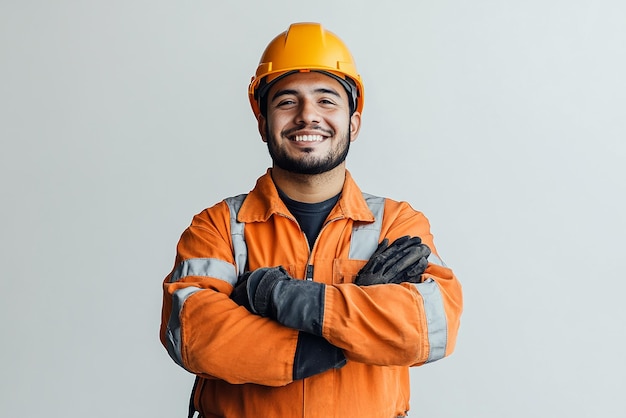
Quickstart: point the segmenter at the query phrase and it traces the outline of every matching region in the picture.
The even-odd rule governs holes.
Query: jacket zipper
[[[315,240],[313,248],[309,248],[309,255],[307,260],[307,264],[305,274],[305,280],[309,281],[313,281],[314,275],[314,266],[310,263],[312,255],[318,240],[321,235],[323,231],[329,224],[333,222],[345,218],[340,216],[329,220],[323,225]],[[296,223],[302,234],[308,247],[308,241],[304,231],[301,230],[299,225],[295,218],[292,217],[285,214],[279,213],[279,215],[291,220]]]
[[[309,249],[309,256],[307,262],[305,277],[305,280],[313,281],[314,273],[314,267],[311,263],[312,254],[317,244],[319,238],[326,227],[331,223],[338,220],[343,219],[343,217],[337,217],[329,220],[323,225],[316,238],[313,248]],[[306,236],[304,236],[305,240],[306,240]],[[304,235],[304,231],[303,234]]]

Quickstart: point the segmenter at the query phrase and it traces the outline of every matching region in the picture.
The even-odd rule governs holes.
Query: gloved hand
[[[283,267],[279,267],[261,268],[242,275],[231,295],[231,299],[240,305],[245,307],[252,313],[273,319],[285,326],[315,335],[321,336],[324,312],[323,305],[326,286],[322,283],[291,278]]]
[[[252,313],[254,313],[248,295],[247,285],[249,276],[253,273],[251,272],[246,272],[240,276],[233,290],[230,295],[230,298],[239,305],[244,307]]]
[[[390,246],[386,237],[380,244],[377,249],[364,267],[360,270],[355,279],[354,283],[360,286],[364,286],[377,284],[398,283],[406,282],[419,283],[428,263],[427,259],[431,252],[428,246],[422,243],[420,237],[414,237],[404,236],[394,241]]]
[[[284,280],[293,280],[282,266],[271,268],[262,268],[249,272],[244,273],[239,279],[235,288],[231,294],[231,298],[241,306],[245,307],[251,312],[263,316],[269,316],[270,304],[269,306],[271,292],[277,281]]]

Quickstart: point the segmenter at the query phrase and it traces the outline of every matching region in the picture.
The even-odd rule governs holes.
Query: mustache
[[[316,125],[312,125],[314,126],[300,126],[292,128],[282,131],[282,135],[286,137],[293,136],[296,132],[304,130],[311,131],[318,131],[327,135],[332,136],[334,135],[334,131],[329,129],[325,129]]]

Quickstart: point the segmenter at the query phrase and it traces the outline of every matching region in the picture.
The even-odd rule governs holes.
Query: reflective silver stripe
[[[171,358],[179,365],[184,368],[182,360],[180,322],[180,314],[184,304],[188,297],[202,289],[195,287],[187,287],[176,290],[172,296],[172,308],[167,328],[167,333],[166,348]]]
[[[372,212],[375,218],[374,223],[361,224],[355,225],[352,231],[349,255],[349,259],[368,260],[378,247],[381,230],[384,211],[385,198],[362,193],[369,208]]]
[[[444,358],[447,344],[447,321],[441,292],[437,283],[432,278],[428,278],[425,282],[415,284],[424,301],[424,310],[427,320],[429,345],[430,349],[428,358],[426,363],[432,362]]]
[[[247,195],[245,193],[237,196],[231,197],[225,199],[230,211],[230,217],[231,235],[233,246],[233,254],[237,268],[238,276],[242,275],[245,271],[247,260],[247,246],[245,242],[244,231],[244,223],[238,221],[237,218],[241,206]]]
[[[181,263],[173,272],[170,278],[170,282],[176,282],[187,276],[196,276],[216,278],[227,282],[234,286],[237,281],[237,276],[234,267],[231,263],[221,260],[213,258],[199,258],[195,259],[188,259]]]
[[[443,260],[436,255],[432,253],[431,253],[428,258],[428,262],[439,266],[446,267],[447,267]]]

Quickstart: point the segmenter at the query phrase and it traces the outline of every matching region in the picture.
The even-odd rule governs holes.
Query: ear
[[[355,111],[350,118],[350,141],[352,142],[356,140],[358,136],[360,130],[361,122],[361,115],[360,113]]]
[[[267,121],[265,117],[263,115],[259,114],[257,121],[257,125],[259,133],[263,142],[267,142],[267,136],[266,138],[267,128]]]

